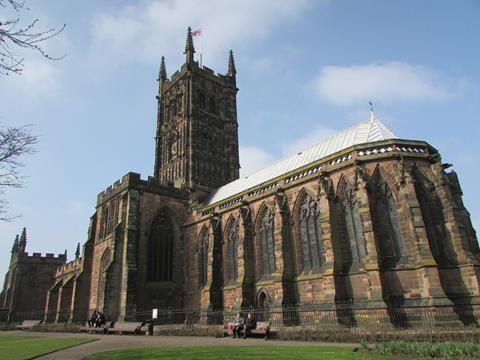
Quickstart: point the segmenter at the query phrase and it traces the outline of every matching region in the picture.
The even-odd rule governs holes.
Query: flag
[[[193,30],[192,35],[193,37],[200,36],[202,34],[202,30],[200,29],[198,29],[194,31]]]

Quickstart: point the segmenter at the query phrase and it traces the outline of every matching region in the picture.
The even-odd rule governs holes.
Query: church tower
[[[228,62],[228,70],[225,75],[215,74],[213,70],[199,65],[194,59],[195,50],[191,30],[189,27],[184,52],[186,59],[180,70],[176,72],[168,80],[164,56],[161,60],[159,79],[158,108],[154,175],[163,184],[200,191],[209,191],[239,178],[238,129],[236,103],[236,72],[232,50],[230,52]]]

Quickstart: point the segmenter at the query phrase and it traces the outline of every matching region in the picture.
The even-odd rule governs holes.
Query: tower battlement
[[[80,257],[67,263],[63,264],[57,269],[55,277],[63,276],[63,275],[76,272],[81,269],[82,265],[82,260],[84,259]]]
[[[27,253],[29,252],[24,252],[22,256],[23,259],[28,259],[44,261],[53,261],[51,260],[58,261],[58,260],[65,261],[66,259],[66,255],[64,254],[59,254],[56,256],[52,253],[46,253],[45,256],[42,256],[42,253],[35,252],[31,254]]]
[[[113,185],[108,186],[104,191],[100,192],[97,196],[97,204],[103,203],[105,201],[116,195],[120,192],[133,185],[141,181],[141,175],[137,173],[130,172],[125,175],[119,180],[115,181]]]
[[[97,207],[110,200],[125,190],[131,188],[144,190],[148,192],[152,192],[168,194],[173,194],[182,197],[185,195],[185,190],[172,187],[161,183],[158,178],[150,176],[146,179],[141,179],[141,174],[130,172],[117,181],[112,185],[108,186],[105,190],[99,193],[97,197]]]

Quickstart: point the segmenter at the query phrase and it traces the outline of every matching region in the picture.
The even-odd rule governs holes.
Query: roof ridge
[[[244,191],[282,175],[338,152],[354,145],[384,140],[397,137],[375,117],[370,117],[369,119],[361,122],[346,129],[340,131],[296,153],[282,158],[271,164],[248,175],[235,180],[222,186],[214,191],[207,202],[207,204],[212,204]],[[371,132],[374,126],[376,131]]]
[[[355,125],[353,125],[348,128],[338,131],[335,133],[322,139],[319,141],[295,153],[291,153],[277,160],[270,165],[268,165],[265,167],[258,170],[253,173],[243,177],[244,178],[246,178],[256,173],[275,165],[280,162],[282,162],[292,157],[297,156],[305,152],[310,149],[319,145],[341,134],[350,130],[352,130],[369,121],[371,120],[369,119],[364,121],[363,121]]]

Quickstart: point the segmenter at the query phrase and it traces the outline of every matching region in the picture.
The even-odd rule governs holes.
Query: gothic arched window
[[[318,203],[310,195],[306,194],[301,203],[298,216],[299,232],[302,251],[303,267],[303,271],[309,271],[313,269],[318,270],[324,261],[324,252],[322,234],[320,222],[320,209]]]
[[[228,268],[228,282],[235,282],[237,278],[238,274],[238,262],[237,258],[238,254],[239,236],[239,225],[237,220],[233,218],[230,222],[227,232],[228,240],[227,238],[228,246],[227,244],[228,252],[228,261],[229,259]]]
[[[400,228],[400,225],[396,209],[396,205],[389,187],[379,174],[375,182],[374,195],[374,223],[377,236],[378,245],[380,252],[380,256],[384,261],[391,262],[396,260],[405,254],[404,244]]]
[[[275,253],[274,230],[274,216],[270,208],[266,208],[262,213],[260,221],[260,239],[261,267],[262,275],[270,274],[275,272],[276,268],[275,261]]]
[[[199,251],[198,255],[199,269],[199,282],[200,286],[204,286],[207,282],[208,266],[208,253],[209,235],[206,227],[202,232],[200,238]]]
[[[359,211],[358,203],[354,191],[349,186],[345,185],[344,190],[341,195],[339,206],[341,215],[340,219],[344,236],[348,242],[353,263],[356,263],[360,261],[366,256],[367,252],[365,240],[363,233],[363,226]]]
[[[148,281],[172,281],[173,265],[173,245],[174,235],[172,223],[166,209],[162,209],[152,223],[149,234],[148,255]]]

